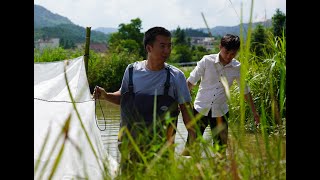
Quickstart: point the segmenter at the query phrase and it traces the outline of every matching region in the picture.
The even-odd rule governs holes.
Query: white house
[[[212,50],[214,48],[213,45],[213,44],[215,40],[213,37],[191,37],[191,45],[198,46],[202,46],[206,48],[208,50]]]
[[[42,49],[47,48],[54,48],[59,47],[59,45],[60,39],[58,38],[50,38],[48,39],[39,39],[39,40],[35,42],[35,48],[42,50]]]

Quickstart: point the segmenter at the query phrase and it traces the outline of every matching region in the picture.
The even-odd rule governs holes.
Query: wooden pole
[[[85,66],[86,73],[88,76],[88,63],[89,53],[90,41],[91,27],[86,27],[86,35],[85,50],[84,58]]]

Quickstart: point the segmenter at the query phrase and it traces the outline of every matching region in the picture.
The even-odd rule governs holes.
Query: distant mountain
[[[43,7],[38,5],[34,5],[34,39],[35,41],[42,38],[59,38],[64,40],[62,41],[70,41],[73,43],[84,43],[86,34],[86,28],[76,25],[67,18],[57,14],[55,14]],[[97,31],[91,29],[91,34],[90,38],[92,42],[107,43],[109,36],[104,33]]]
[[[34,5],[34,40],[37,40],[41,38],[62,38],[64,41],[68,40],[74,43],[85,43],[86,28],[76,25],[67,18],[62,16],[58,14],[55,14],[43,7],[39,5]],[[94,42],[107,43],[110,33],[117,32],[118,30],[117,28],[103,27],[99,27],[95,29],[91,29],[91,41]],[[222,36],[228,33],[239,35],[240,33],[240,25],[235,26],[217,26],[210,29],[211,34],[216,37],[218,36]],[[193,29],[190,28],[185,30],[187,31],[187,36],[208,36],[208,32],[207,28],[203,28]],[[252,24],[253,29],[260,23],[266,27],[271,27],[271,20],[268,20],[264,22],[257,22]],[[245,33],[248,29],[249,23],[244,23],[243,25]]]
[[[217,26],[213,28],[210,29],[212,36],[222,36],[228,33],[238,35],[240,35],[240,24],[236,26]],[[272,25],[272,20],[268,20],[264,22],[258,22],[252,23],[252,27],[253,29],[259,24],[261,24],[265,27],[271,27]],[[245,35],[248,30],[249,24],[250,23],[243,23],[243,29],[245,33]],[[199,28],[199,30],[204,31],[202,32],[208,33],[208,29],[206,28]]]
[[[62,24],[73,24],[68,18],[55,14],[41,6],[37,5],[34,5],[34,28],[51,27],[56,26]]]
[[[118,29],[117,28],[103,27],[99,27],[93,30],[97,31],[107,34],[113,33],[118,31]]]

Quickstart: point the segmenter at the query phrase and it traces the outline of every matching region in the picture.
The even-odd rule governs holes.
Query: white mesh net
[[[114,177],[118,166],[117,162],[106,152],[103,146],[100,133],[95,120],[95,104],[91,97],[84,65],[84,58],[82,56],[74,59],[55,62],[39,63],[34,63],[34,162],[35,170],[34,175],[35,179],[48,179],[52,177],[52,179],[80,179],[85,178],[98,180],[103,179],[104,173],[109,173],[110,178]],[[70,122],[67,133],[63,128],[69,118]],[[73,104],[70,95],[71,93],[75,103]],[[104,171],[103,162],[108,170]],[[70,94],[66,82],[69,82]]]

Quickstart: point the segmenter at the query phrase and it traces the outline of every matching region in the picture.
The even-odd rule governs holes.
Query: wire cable
[[[95,113],[96,117],[95,115],[96,123],[96,124],[99,130],[102,131],[106,130],[107,124],[106,126],[106,121],[102,107],[99,98],[98,101],[98,102],[102,113],[105,126],[103,130],[101,129],[100,128],[98,124],[98,122],[96,110],[96,102],[97,100],[95,100]]]
[[[68,101],[49,100],[48,100],[40,98],[34,98],[34,99],[47,102],[51,102],[66,103],[76,103],[76,104],[80,103],[84,103],[92,101],[95,101],[95,121],[97,126],[100,131],[102,131],[106,130],[106,121],[104,113],[101,105],[100,100],[98,100],[98,101],[103,117],[104,123],[104,127],[105,125],[104,129],[101,129],[98,124],[98,121],[96,107],[96,102],[97,100],[92,100],[94,99],[90,100],[76,102]]]

